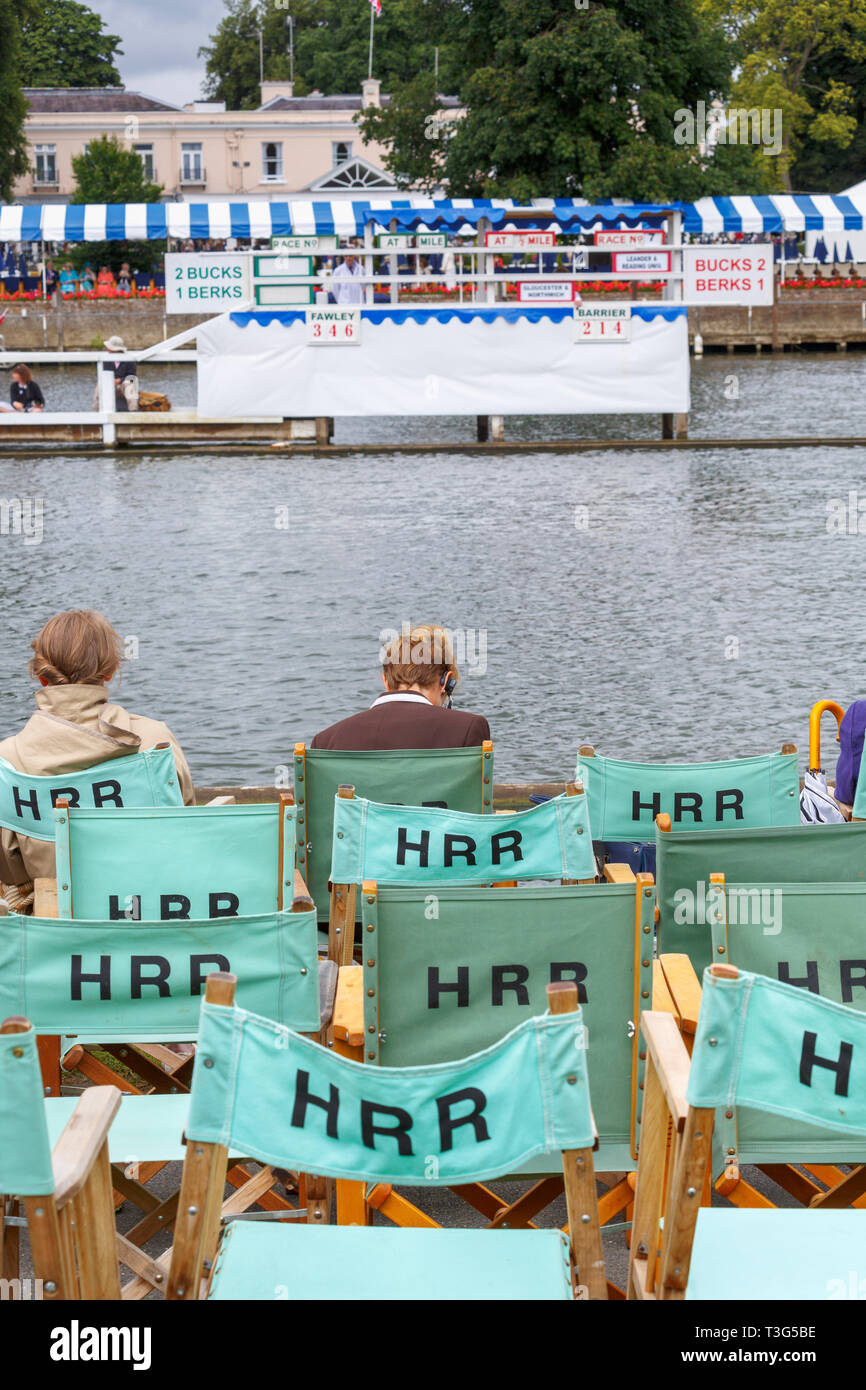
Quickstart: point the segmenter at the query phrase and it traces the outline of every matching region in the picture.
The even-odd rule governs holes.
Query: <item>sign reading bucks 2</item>
[[[213,312],[227,312],[241,308],[251,300],[250,273],[250,257],[246,254],[219,254],[194,253],[190,254],[167,254],[165,258],[166,282],[166,314]]]

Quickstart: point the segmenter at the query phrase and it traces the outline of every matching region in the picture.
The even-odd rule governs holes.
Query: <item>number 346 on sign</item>
[[[306,313],[307,343],[314,345],[352,345],[359,344],[361,340],[361,311],[357,308],[310,308]]]
[[[608,304],[592,305],[582,304],[574,309],[574,342],[591,342],[618,343],[630,341],[631,335],[631,304]]]

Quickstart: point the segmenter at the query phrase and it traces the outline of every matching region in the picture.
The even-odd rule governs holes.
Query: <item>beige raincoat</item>
[[[72,684],[45,687],[36,692],[37,710],[19,733],[0,742],[0,756],[22,773],[38,776],[78,771],[118,757],[128,756],[169,740],[173,749],[184,804],[194,804],[194,792],[190,770],[180,747],[164,723],[128,712],[111,701],[105,685]],[[26,907],[32,899],[32,881],[37,877],[55,878],[54,845],[3,829],[0,833],[0,883],[11,906]],[[16,885],[19,891],[7,893],[4,886]]]

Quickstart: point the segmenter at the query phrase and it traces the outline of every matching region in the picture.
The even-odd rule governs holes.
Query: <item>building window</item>
[[[336,166],[342,164],[352,156],[352,142],[338,141],[332,143],[332,152],[333,164]]]
[[[144,178],[148,181],[154,181],[154,157],[152,144],[137,144],[133,147],[141,160]]]
[[[202,148],[201,143],[182,143],[181,148],[182,159],[181,174],[181,180],[185,183],[204,183],[204,174]]]
[[[57,184],[56,146],[52,144],[38,144],[34,147],[35,163],[35,176],[34,180],[36,184],[53,185]]]
[[[283,148],[282,143],[268,142],[262,144],[262,177],[264,182],[275,182],[283,180]]]

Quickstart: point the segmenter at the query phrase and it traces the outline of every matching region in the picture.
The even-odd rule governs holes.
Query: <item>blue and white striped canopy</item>
[[[633,225],[645,218],[662,218],[669,209],[666,205],[619,203],[592,205],[576,199],[537,199],[526,205],[509,200],[462,199],[440,200],[414,195],[403,198],[333,201],[304,200],[257,202],[164,203],[113,205],[13,205],[0,207],[0,242],[44,240],[58,242],[161,239],[268,238],[273,235],[302,234],[362,236],[368,223],[379,223],[384,229],[398,228],[475,226],[482,217],[496,228],[508,227],[513,217],[518,226],[546,226],[556,221],[561,228],[574,227]]]
[[[863,215],[848,196],[838,194],[708,197],[695,203],[645,204],[617,200],[595,205],[579,199],[541,198],[522,204],[506,199],[469,199],[437,200],[417,194],[402,198],[331,201],[297,199],[286,201],[79,205],[45,204],[0,206],[0,242],[38,241],[63,242],[162,239],[265,239],[274,235],[311,234],[359,237],[370,222],[385,229],[412,230],[421,227],[460,229],[486,219],[493,228],[557,226],[567,231],[659,221],[672,211],[683,212],[683,231],[694,234],[822,231],[830,234],[863,229]]]
[[[682,230],[691,234],[750,233],[771,233],[813,231],[837,232],[863,229],[863,214],[846,195],[806,194],[783,195],[775,194],[771,196],[738,196],[705,198],[685,207]]]

